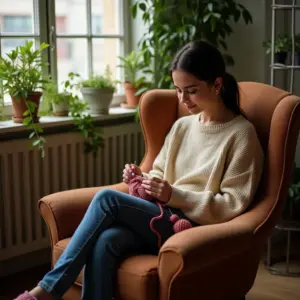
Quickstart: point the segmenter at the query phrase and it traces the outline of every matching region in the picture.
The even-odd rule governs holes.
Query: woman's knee
[[[139,250],[140,246],[140,243],[134,233],[128,229],[120,226],[112,226],[101,233],[97,242],[97,246],[95,250],[96,252],[103,251],[108,251],[113,254],[117,256],[123,255],[129,250],[133,251],[135,250]]]
[[[99,191],[95,194],[95,195],[92,201],[92,203],[99,204],[99,203],[102,204],[107,203],[107,201],[113,198],[117,195],[118,192],[114,190],[110,189],[103,189]]]

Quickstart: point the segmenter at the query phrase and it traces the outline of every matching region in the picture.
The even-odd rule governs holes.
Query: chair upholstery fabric
[[[263,177],[255,199],[248,211],[230,221],[220,224],[196,227],[172,236],[162,247],[158,256],[140,255],[127,258],[122,263],[118,272],[118,300],[180,300],[184,299],[229,300],[240,299],[250,290],[255,279],[261,254],[265,243],[280,216],[283,209],[293,168],[293,164],[300,123],[300,98],[272,86],[253,82],[239,82],[241,97],[241,106],[246,116],[255,126],[266,156]],[[52,263],[54,264],[64,249],[83,216],[98,188],[87,188],[61,192],[49,195],[40,200],[39,207],[50,233],[52,249]],[[145,172],[149,171],[155,158],[162,146],[166,135],[177,119],[189,113],[178,101],[174,90],[153,90],[144,94],[140,103],[140,117],[146,145],[146,152],[140,168]],[[64,299],[80,300],[81,282],[81,275],[65,295]],[[122,183],[105,187],[128,192],[127,184]]]

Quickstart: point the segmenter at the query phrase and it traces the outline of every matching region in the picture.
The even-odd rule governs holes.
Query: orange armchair
[[[255,279],[262,250],[283,209],[291,176],[296,145],[300,124],[300,98],[291,95],[287,92],[265,84],[250,82],[239,83],[241,94],[241,106],[247,117],[255,126],[266,155],[264,173],[260,187],[255,200],[248,211],[230,221],[220,224],[196,227],[174,235],[162,246],[158,256],[144,255],[133,256],[124,260],[118,271],[118,283],[117,300],[180,300],[187,299],[224,300],[236,300],[244,297],[253,285]],[[52,248],[52,264],[54,264],[66,246],[95,194],[101,187],[80,189],[56,193],[45,197],[39,201],[39,209],[49,229]],[[176,119],[188,113],[178,102],[175,92],[170,90],[155,90],[145,93],[141,100],[140,107],[141,122],[146,144],[146,151],[141,167],[144,172],[148,172],[164,141],[165,136]],[[82,277],[81,274],[65,295],[64,299],[80,299]],[[121,183],[104,188],[111,188],[128,193],[127,185]]]

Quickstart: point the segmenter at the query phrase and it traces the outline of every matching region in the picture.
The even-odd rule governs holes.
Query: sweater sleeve
[[[181,208],[186,215],[202,225],[219,223],[227,221],[241,214],[248,207],[252,200],[258,187],[263,168],[263,152],[254,128],[252,130],[248,130],[238,137],[227,157],[227,168],[223,171],[223,175],[218,193],[206,190],[199,192],[195,192],[180,189],[172,185],[172,194],[170,200],[167,205],[172,207]]]

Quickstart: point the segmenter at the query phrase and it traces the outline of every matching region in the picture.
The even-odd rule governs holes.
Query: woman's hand
[[[142,185],[145,189],[145,192],[150,195],[165,203],[169,201],[171,196],[172,190],[172,186],[165,180],[160,179],[155,177],[151,178],[142,180]]]
[[[137,166],[134,164],[126,164],[124,169],[123,172],[123,182],[127,183],[128,184],[133,177],[137,175],[141,176],[142,174],[141,169]]]

